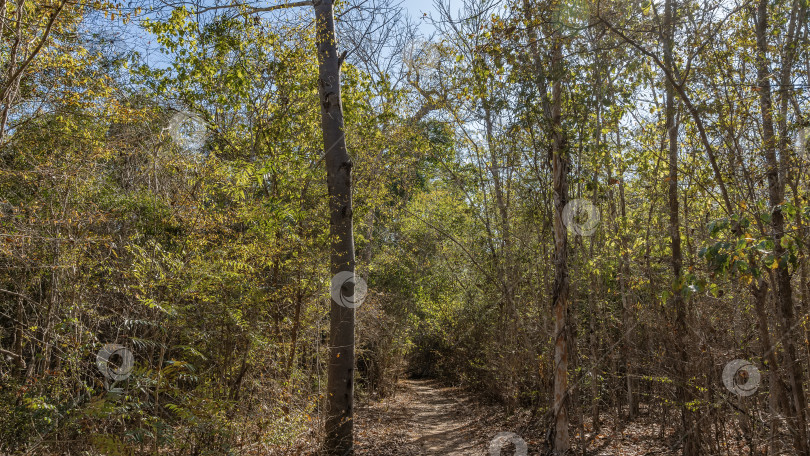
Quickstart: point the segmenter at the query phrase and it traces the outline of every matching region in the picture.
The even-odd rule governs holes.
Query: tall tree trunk
[[[554,321],[554,354],[552,418],[552,434],[550,444],[554,454],[563,455],[570,451],[568,407],[568,338],[569,326],[568,313],[569,285],[567,251],[567,228],[563,225],[562,213],[568,201],[568,184],[567,180],[569,165],[566,140],[561,120],[562,101],[563,57],[563,39],[558,30],[552,35],[553,45],[551,60],[551,100],[547,98],[546,74],[543,70],[543,59],[539,50],[536,29],[537,23],[533,15],[534,7],[529,0],[524,0],[523,4],[529,38],[530,50],[534,58],[534,65],[537,76],[535,82],[542,99],[544,113],[552,128],[551,155],[553,201],[554,208],[553,213],[554,257],[555,274],[552,289],[552,310]]]
[[[678,186],[678,123],[676,118],[675,87],[668,78],[665,82],[665,118],[668,137],[669,172],[668,179],[668,200],[670,227],[672,272],[676,286],[673,295],[673,304],[676,314],[675,328],[678,354],[677,362],[677,398],[681,406],[682,447],[684,456],[698,456],[700,452],[700,442],[693,414],[688,405],[691,400],[688,382],[690,377],[688,373],[689,355],[687,348],[690,341],[687,332],[687,306],[682,293],[682,256],[679,211]],[[673,47],[675,30],[674,23],[675,4],[673,0],[666,0],[664,8],[664,53],[665,65],[671,72],[674,68]]]
[[[292,332],[291,339],[291,344],[286,367],[287,373],[287,379],[292,392],[293,387],[292,377],[293,375],[293,367],[296,353],[297,341],[300,328],[300,320],[303,303],[303,292],[300,285],[296,291],[295,310]],[[301,282],[300,271],[298,277],[299,285]]]
[[[352,218],[351,176],[352,164],[346,148],[340,86],[340,69],[343,58],[337,53],[332,0],[314,0],[319,70],[319,88],[329,201],[331,252],[330,267],[332,276],[343,271],[354,272],[355,265]],[[326,407],[326,435],[324,449],[327,455],[350,455],[354,454],[353,439],[353,391],[355,350],[354,343],[355,309],[339,305],[333,298],[330,311],[330,339]]]
[[[787,400],[781,387],[781,380],[778,374],[779,367],[775,352],[771,341],[766,310],[767,304],[768,282],[761,278],[755,283],[751,284],[750,288],[754,298],[754,305],[757,318],[757,325],[761,340],[763,355],[763,361],[768,368],[769,386],[770,393],[769,400],[769,408],[771,415],[769,446],[766,455],[775,454],[776,433],[780,425],[778,418],[781,410],[787,410]]]
[[[599,315],[599,306],[595,299],[595,295],[601,296],[599,270],[590,270],[591,287],[588,294],[589,306],[589,352],[591,367],[591,410],[593,433],[598,434],[600,427],[599,393],[600,387],[599,379],[600,363],[598,355],[599,338],[596,332],[596,320]],[[603,139],[602,124],[603,95],[602,72],[602,55],[597,49],[596,54],[595,84],[596,88],[594,103],[596,111],[596,150],[601,152]],[[593,188],[592,201],[596,202],[598,195],[598,170],[593,175],[592,184]],[[615,221],[615,206],[609,195],[608,198],[611,216]],[[589,257],[594,258],[594,239],[592,238],[589,247]],[[609,163],[607,169],[607,181],[610,182],[612,178],[612,172]]]
[[[771,217],[771,227],[775,253],[779,266],[775,271],[777,312],[779,319],[784,346],[782,365],[787,371],[791,403],[791,426],[794,436],[794,447],[798,455],[809,455],[808,449],[805,413],[807,405],[804,394],[802,369],[797,362],[797,353],[794,342],[795,321],[791,281],[788,269],[786,250],[781,243],[784,233],[784,215],[781,210],[784,197],[785,176],[776,154],[776,138],[774,132],[773,109],[771,96],[770,71],[767,54],[768,50],[768,0],[760,0],[757,7],[756,20],[757,55],[756,60],[762,121],[763,147],[765,157],[768,186],[769,203],[772,210]]]
[[[486,130],[486,139],[490,162],[487,166],[492,180],[499,219],[498,232],[501,236],[500,249],[500,256],[493,250],[493,261],[496,266],[496,270],[502,297],[500,318],[504,325],[499,333],[499,343],[506,353],[497,357],[498,369],[503,377],[504,386],[502,393],[508,410],[512,410],[517,404],[517,388],[515,382],[518,359],[516,347],[518,328],[518,316],[514,298],[514,285],[515,279],[511,252],[512,246],[509,215],[510,195],[508,169],[510,164],[508,156],[505,160],[506,174],[506,182],[502,181],[501,173],[503,169],[499,155],[499,147],[494,134],[493,103],[491,95],[487,94],[481,96],[481,103],[484,107],[484,121]]]
[[[568,185],[567,178],[569,165],[563,129],[561,122],[561,114],[562,44],[561,39],[558,35],[554,41],[552,64],[553,78],[551,108],[553,193],[554,207],[554,234],[555,252],[554,257],[555,275],[552,293],[555,344],[554,353],[553,418],[554,433],[553,440],[553,450],[555,454],[561,455],[570,450],[569,431],[569,422],[567,410],[568,396],[568,348],[567,344],[569,283],[567,257],[567,229],[563,223],[563,210],[568,201]]]
[[[621,219],[618,229],[620,240],[620,245],[622,250],[620,268],[619,279],[622,306],[621,315],[622,341],[620,351],[625,374],[625,378],[628,408],[628,419],[633,421],[638,413],[638,404],[636,400],[634,391],[633,366],[630,359],[631,329],[632,312],[629,294],[630,262],[629,256],[627,219],[624,183],[624,165],[619,172],[619,195]],[[617,127],[616,136],[617,147],[621,150],[620,132]]]

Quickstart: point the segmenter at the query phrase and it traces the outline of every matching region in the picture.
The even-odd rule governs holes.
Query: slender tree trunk
[[[773,109],[771,96],[770,71],[767,54],[768,48],[768,0],[760,0],[757,7],[756,20],[757,53],[756,60],[762,120],[763,147],[766,164],[766,174],[768,181],[769,204],[772,209],[771,218],[771,228],[775,254],[780,266],[775,270],[777,307],[784,349],[782,363],[788,374],[788,382],[792,405],[790,412],[794,437],[794,447],[798,455],[808,455],[807,436],[805,414],[806,404],[804,392],[802,368],[797,362],[797,353],[794,342],[795,322],[791,281],[788,269],[786,250],[781,243],[784,236],[784,215],[781,210],[784,194],[785,177],[776,154],[776,140],[774,132]]]
[[[22,370],[26,369],[26,364],[24,360],[23,345],[23,334],[24,308],[24,300],[21,295],[18,299],[18,303],[16,313],[14,347],[14,351],[17,355],[16,360],[18,367]],[[26,291],[23,288],[23,293]]]
[[[569,283],[567,257],[567,230],[563,223],[562,212],[568,201],[568,184],[567,180],[569,164],[561,118],[562,43],[559,35],[555,39],[552,61],[553,78],[551,108],[553,193],[554,207],[554,235],[555,251],[554,255],[555,275],[552,293],[555,343],[554,353],[553,422],[554,429],[553,450],[555,454],[561,455],[570,450],[568,408],[568,348],[567,343]]]
[[[631,327],[632,313],[629,294],[629,286],[627,282],[630,277],[630,270],[629,249],[627,240],[628,234],[626,207],[624,188],[624,170],[622,166],[619,178],[619,191],[621,218],[621,222],[619,227],[621,252],[620,280],[619,281],[621,294],[622,310],[621,323],[622,331],[621,356],[624,368],[628,408],[628,420],[634,420],[638,412],[638,404],[636,400],[634,391],[633,368],[629,353],[631,341],[630,329]],[[616,136],[616,143],[620,148],[620,134],[617,129]]]
[[[750,288],[754,298],[755,311],[757,318],[757,325],[760,335],[763,353],[763,361],[768,368],[769,388],[769,407],[771,416],[769,445],[766,455],[775,454],[776,432],[780,424],[778,418],[781,410],[787,410],[787,401],[781,386],[781,381],[778,374],[778,362],[771,341],[766,311],[767,303],[768,284],[764,279],[760,278],[757,284],[752,284]]]
[[[599,315],[598,303],[594,300],[594,295],[600,293],[598,289],[598,277],[594,274],[592,277],[592,287],[589,291],[588,295],[589,305],[589,352],[591,367],[591,395],[590,399],[592,423],[594,433],[598,433],[601,427],[600,420],[599,396],[600,386],[599,376],[600,370],[600,366],[598,350],[598,339],[596,323],[597,316]]]
[[[329,202],[331,251],[330,270],[332,276],[342,271],[354,272],[355,264],[353,239],[351,177],[352,163],[346,148],[340,86],[340,70],[342,59],[337,53],[332,0],[315,0],[313,5],[315,10],[319,72],[319,89]],[[330,339],[326,407],[326,436],[324,448],[327,455],[354,455],[353,438],[353,393],[355,348],[354,344],[355,310],[338,304],[332,299],[330,313]]]
[[[594,434],[598,433],[600,428],[600,419],[599,398],[600,384],[599,380],[600,364],[598,353],[599,338],[596,331],[596,320],[600,313],[598,303],[595,299],[595,295],[601,296],[599,271],[590,270],[591,287],[588,293],[589,309],[589,344],[591,371],[591,415]],[[603,141],[602,124],[603,89],[602,78],[602,54],[597,50],[596,55],[596,90],[594,103],[596,111],[596,150],[601,150]],[[592,180],[593,190],[592,197],[594,204],[598,196],[598,174],[596,171]],[[609,195],[608,199],[611,217],[615,220],[615,205]],[[594,258],[594,238],[591,237],[589,257]],[[612,172],[608,164],[607,179],[609,183],[612,178]]]
[[[553,37],[553,50],[551,60],[551,101],[546,97],[547,89],[542,57],[537,44],[536,22],[533,16],[534,7],[529,0],[524,0],[523,5],[528,28],[530,47],[537,74],[535,81],[539,92],[543,98],[544,112],[551,125],[552,131],[551,156],[553,200],[553,224],[555,273],[552,288],[552,310],[554,321],[554,353],[552,417],[552,432],[550,444],[553,454],[562,455],[570,451],[568,405],[568,334],[569,330],[568,313],[569,287],[567,252],[567,232],[562,220],[562,212],[568,201],[568,184],[567,179],[569,166],[566,141],[561,121],[562,99],[563,59],[562,38],[557,31]]]
[[[676,314],[675,328],[678,354],[677,362],[677,398],[681,406],[682,447],[684,456],[698,456],[700,452],[700,441],[693,414],[688,405],[691,400],[689,385],[689,354],[687,348],[690,341],[687,329],[687,306],[682,293],[682,258],[678,190],[678,123],[676,118],[675,87],[668,78],[665,82],[665,95],[666,99],[665,118],[668,137],[669,172],[668,179],[668,188],[672,270],[676,286],[673,292],[673,304]],[[673,0],[666,0],[664,8],[664,55],[665,65],[672,71],[674,64],[673,54],[675,5]]]
[[[299,284],[299,288],[296,292],[296,304],[293,325],[291,339],[291,344],[287,362],[287,378],[292,391],[293,385],[292,379],[293,373],[293,368],[296,352],[297,341],[300,327],[300,319],[303,302],[303,291],[301,290]],[[300,285],[301,281],[300,272],[298,278]]]
[[[493,184],[499,219],[499,231],[501,235],[500,256],[493,254],[493,258],[502,295],[502,306],[501,318],[504,326],[499,333],[500,342],[506,353],[498,358],[499,370],[504,377],[505,387],[502,392],[508,410],[513,410],[517,403],[517,394],[515,380],[518,360],[516,347],[518,330],[517,323],[519,318],[514,298],[514,264],[511,253],[512,245],[509,216],[510,197],[508,171],[509,161],[507,156],[505,164],[507,168],[506,182],[502,181],[501,159],[498,154],[498,145],[495,138],[491,96],[488,94],[481,97],[481,102],[484,107],[484,121],[486,129],[486,139],[490,162],[488,168]]]

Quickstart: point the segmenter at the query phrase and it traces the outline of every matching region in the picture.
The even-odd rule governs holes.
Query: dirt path
[[[453,388],[444,387],[435,382],[426,380],[407,380],[400,382],[400,390],[396,395],[381,402],[360,407],[358,411],[358,455],[426,455],[463,456],[488,455],[489,440],[496,434],[485,423],[479,410],[475,410],[472,403]]]
[[[466,404],[451,396],[446,392],[428,383],[411,381],[409,385],[418,400],[411,404],[413,429],[413,433],[420,437],[414,442],[424,448],[424,454],[449,455],[473,454],[477,443],[471,429],[470,413],[466,413]]]
[[[489,456],[489,444],[496,435],[503,432],[512,432],[525,438],[529,456],[541,455],[543,429],[538,428],[540,420],[525,409],[507,415],[502,406],[482,404],[471,399],[461,391],[430,380],[404,380],[399,383],[397,393],[379,402],[373,402],[358,407],[356,428],[356,454],[364,456]],[[611,415],[602,415],[603,429],[596,435],[592,434],[589,423],[584,425],[585,437],[590,443],[588,453],[596,456],[637,455],[673,456],[678,453],[667,449],[666,439],[659,438],[660,426],[649,417],[626,425],[623,433],[615,434]],[[515,448],[510,444],[503,448],[502,456],[514,455]],[[580,439],[578,429],[572,427],[571,434],[574,441]]]

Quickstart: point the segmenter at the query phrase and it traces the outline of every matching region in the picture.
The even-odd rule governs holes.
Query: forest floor
[[[540,417],[532,417],[530,411],[522,410],[509,414],[499,405],[481,403],[458,389],[445,386],[433,380],[400,380],[396,393],[381,401],[359,406],[356,428],[356,454],[402,456],[418,455],[467,456],[488,456],[491,440],[500,432],[514,432],[526,442],[529,455],[542,454],[544,429],[539,428]],[[620,435],[615,435],[610,421],[605,421],[602,432],[595,434],[591,433],[587,422],[584,428],[585,439],[589,440],[588,455],[647,455],[666,456],[672,454],[659,436],[660,427],[652,423],[630,423]],[[515,454],[513,446],[509,444],[503,447],[502,456]],[[572,431],[572,440],[580,440],[577,431]]]

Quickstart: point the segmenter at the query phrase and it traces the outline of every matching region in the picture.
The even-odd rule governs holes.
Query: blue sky
[[[421,13],[424,12],[430,13],[435,10],[433,3],[433,0],[407,0],[403,3],[409,11],[410,14],[414,17],[418,17],[422,15]]]
[[[403,4],[411,16],[419,22],[421,26],[422,33],[429,35],[433,30],[433,28],[428,20],[421,19],[424,13],[435,16],[436,9],[434,4],[434,0],[405,0]],[[462,4],[461,0],[450,0],[451,8],[453,10],[457,9]],[[445,2],[448,0],[439,0]]]

